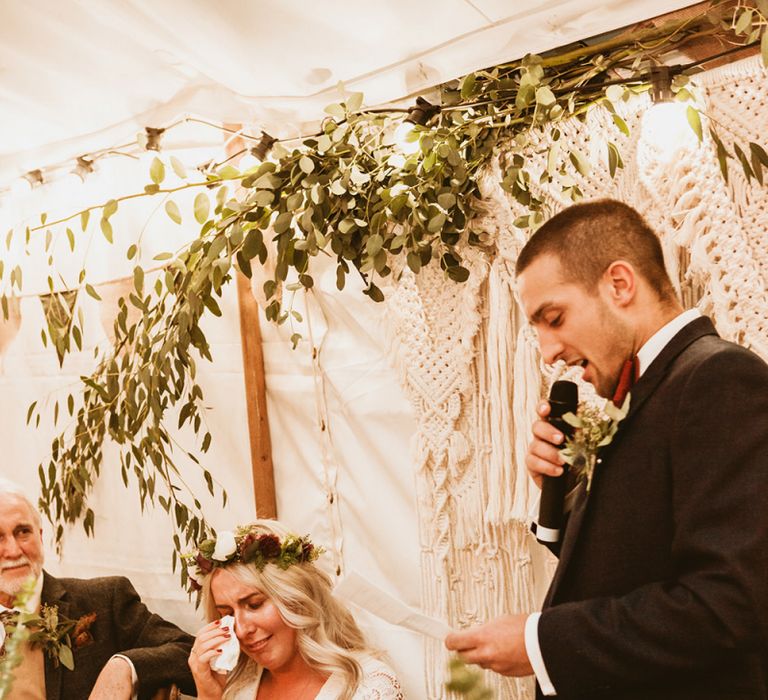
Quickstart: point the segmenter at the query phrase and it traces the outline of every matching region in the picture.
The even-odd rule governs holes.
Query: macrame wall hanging
[[[534,610],[536,596],[549,584],[545,577],[535,578],[532,562],[538,546],[526,533],[532,492],[523,461],[537,400],[566,369],[543,367],[532,335],[513,297],[513,267],[526,235],[511,223],[525,211],[500,188],[508,155],[503,146],[480,180],[484,212],[473,224],[492,252],[466,251],[471,274],[467,284],[455,285],[431,265],[415,277],[407,268],[387,299],[394,360],[419,419],[415,447],[420,525],[423,610],[460,628],[504,614]],[[706,134],[702,145],[694,139],[672,156],[661,154],[641,122],[650,102],[645,94],[622,106],[621,113],[630,128],[630,136],[618,136],[607,111],[594,108],[583,123],[575,119],[559,126],[563,141],[592,156],[590,174],[577,177],[585,198],[614,197],[637,208],[661,236],[667,262],[685,303],[713,316],[721,335],[751,348],[768,361],[768,199],[762,186],[747,183],[739,165],[732,160],[728,184],[719,172],[714,145]],[[768,73],[756,57],[700,75],[697,79],[704,113],[717,122],[730,140],[763,142],[768,129]],[[429,700],[446,697],[443,682],[448,655],[440,643],[427,642],[425,681]],[[533,683],[486,673],[486,682],[500,700],[526,700],[534,697]],[[550,131],[543,131],[530,146],[527,158],[533,165],[532,182],[546,165]],[[612,179],[606,162],[598,160],[608,141],[617,142],[625,164]],[[544,185],[535,194],[545,200],[549,216],[571,203]]]

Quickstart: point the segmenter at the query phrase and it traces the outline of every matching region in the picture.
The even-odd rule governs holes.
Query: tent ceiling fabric
[[[250,124],[279,136],[294,136],[313,127],[326,104],[338,99],[337,82],[365,94],[366,104],[375,105],[397,100],[477,69],[518,58],[529,52],[541,52],[692,4],[689,0],[612,0],[535,0],[513,3],[503,0],[327,0],[321,3],[302,0],[219,0],[111,0],[99,3],[88,0],[0,0],[0,184],[26,171],[131,139],[145,126],[162,126],[187,113],[218,121]]]

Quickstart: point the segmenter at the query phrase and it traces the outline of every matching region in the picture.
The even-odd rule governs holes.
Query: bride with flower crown
[[[307,538],[293,535],[277,521],[261,520],[201,543],[196,553],[184,558],[194,586],[201,590],[204,609],[209,623],[198,632],[189,660],[200,700],[401,700],[405,699],[393,670],[367,644],[351,613],[332,595],[330,578],[313,563],[320,553]]]

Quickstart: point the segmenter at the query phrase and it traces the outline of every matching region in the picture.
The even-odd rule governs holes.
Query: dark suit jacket
[[[94,641],[84,646],[74,649],[74,670],[70,671],[60,665],[56,668],[46,654],[45,661],[46,693],[48,700],[86,700],[102,668],[114,653],[121,653],[131,660],[136,670],[139,682],[139,699],[150,698],[159,687],[176,683],[184,692],[194,694],[194,684],[187,662],[194,638],[148,610],[127,578],[123,577],[106,577],[89,579],[57,578],[45,573],[40,602],[57,606],[62,615],[72,619],[94,612],[98,615],[90,628]]]
[[[539,620],[539,641],[545,665],[560,698],[634,700],[768,699],[768,366],[754,354],[719,338],[708,318],[698,318],[682,329],[655,359],[632,390],[629,413],[611,444],[604,449],[588,495],[583,486],[566,526],[557,569]]]

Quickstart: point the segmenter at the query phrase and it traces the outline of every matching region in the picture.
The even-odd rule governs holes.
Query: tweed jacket
[[[186,693],[195,694],[193,681],[187,662],[193,640],[192,636],[148,610],[127,578],[123,577],[105,577],[89,579],[56,578],[45,572],[40,601],[44,604],[56,605],[62,615],[75,620],[94,611],[97,616],[90,629],[94,641],[74,649],[74,670],[70,671],[60,665],[56,668],[50,658],[45,657],[45,674],[47,700],[86,700],[100,672],[108,660],[117,652],[131,659],[138,676],[140,700],[151,697],[158,688],[175,683]]]
[[[658,355],[632,389],[629,412],[610,445],[602,451],[589,492],[582,486],[565,528],[558,566],[546,598],[538,628],[542,657],[559,698],[578,700],[606,698],[613,700],[768,699],[768,366],[753,353],[719,338],[710,320],[702,317],[685,326]]]

